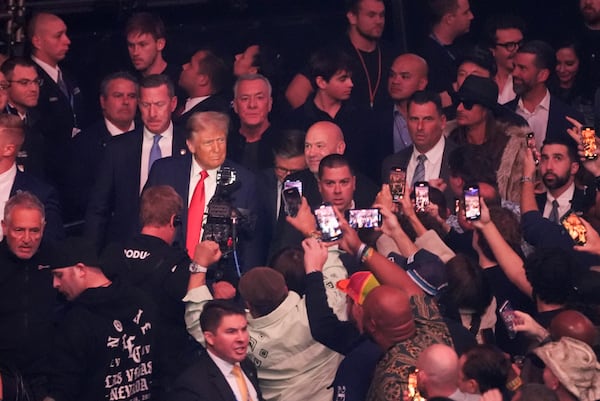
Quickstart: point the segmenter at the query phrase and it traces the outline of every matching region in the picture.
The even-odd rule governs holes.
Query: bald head
[[[343,154],[346,146],[344,141],[344,137],[340,127],[333,123],[328,121],[321,121],[312,125],[306,132],[304,153],[308,167],[313,174],[317,174],[321,159],[331,154]]]
[[[421,57],[415,54],[407,53],[397,57],[391,66],[388,81],[388,91],[392,99],[397,103],[407,101],[416,91],[425,89],[429,80],[427,79],[428,71],[427,62]]]
[[[443,344],[434,344],[423,351],[419,356],[417,363],[417,367],[424,377],[421,381],[423,382],[424,392],[427,397],[443,396],[447,396],[453,393],[457,388],[459,373],[459,362],[458,357],[453,348]]]
[[[33,55],[43,61],[53,66],[65,58],[70,46],[70,40],[67,35],[67,28],[63,20],[54,14],[46,13],[40,13],[33,16],[29,23],[28,32],[33,48]]]
[[[570,337],[586,343],[592,347],[594,346],[598,334],[594,325],[586,316],[579,312],[574,310],[567,310],[560,313],[553,318],[550,324],[549,330],[552,337],[555,341],[563,337]]]
[[[363,323],[365,331],[369,333],[378,345],[385,349],[414,335],[415,331],[414,317],[411,310],[409,298],[406,293],[399,289],[385,285],[381,285],[370,292],[363,303],[363,313],[364,311]]]

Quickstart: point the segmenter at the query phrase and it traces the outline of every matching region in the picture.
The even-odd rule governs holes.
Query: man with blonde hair
[[[184,201],[184,207],[181,214],[182,225],[176,236],[175,243],[180,247],[188,250],[188,254],[192,257],[195,247],[203,238],[203,224],[207,215],[208,207],[216,192],[220,198],[225,185],[218,180],[218,172],[224,168],[235,169],[236,181],[231,188],[231,205],[242,212],[251,219],[258,217],[258,198],[254,174],[237,164],[226,159],[227,147],[227,136],[229,128],[229,118],[226,114],[211,111],[195,113],[190,116],[186,127],[187,143],[190,154],[183,157],[174,157],[158,160],[155,164],[148,179],[147,188],[157,185],[171,185]],[[241,254],[241,270],[245,270],[264,263],[265,246],[261,243],[260,220],[255,227],[239,234],[239,250]]]

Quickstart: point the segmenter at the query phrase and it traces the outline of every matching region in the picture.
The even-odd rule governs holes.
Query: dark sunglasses
[[[470,100],[460,99],[458,99],[456,103],[456,106],[460,105],[462,102],[464,109],[468,110],[472,110],[473,106],[477,103]]]

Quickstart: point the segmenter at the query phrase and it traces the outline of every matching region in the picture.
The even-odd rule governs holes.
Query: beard
[[[379,41],[383,32],[377,36],[363,30],[357,28],[357,31],[360,35],[361,36],[366,39],[373,42]]]
[[[588,25],[595,25],[599,23],[600,23],[600,11],[595,9],[592,7],[584,7],[581,11],[583,17],[585,21]]]
[[[526,82],[522,80],[515,80],[513,76],[513,89],[516,94],[521,96],[522,95],[528,92],[532,89],[532,86]]]
[[[563,176],[560,176],[554,173],[545,173],[542,178],[543,182],[547,189],[552,190],[560,188],[564,186],[570,181],[571,175],[568,173]]]

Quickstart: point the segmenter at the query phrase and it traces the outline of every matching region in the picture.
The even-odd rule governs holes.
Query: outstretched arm
[[[529,296],[532,296],[532,288],[525,274],[524,263],[517,253],[513,250],[502,236],[495,225],[490,219],[489,210],[483,198],[481,198],[481,218],[473,223],[476,227],[486,239],[498,263],[510,281],[518,287],[521,291]]]

